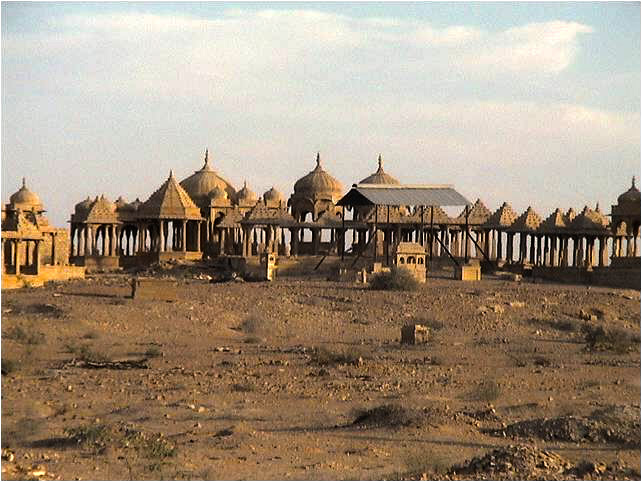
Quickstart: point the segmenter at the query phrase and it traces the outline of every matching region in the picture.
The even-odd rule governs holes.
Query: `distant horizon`
[[[64,227],[77,202],[103,194],[113,202],[121,195],[131,202],[137,197],[144,202],[167,178],[171,168],[179,182],[201,168],[206,147],[213,168],[239,190],[245,180],[258,197],[273,186],[289,199],[295,181],[313,170],[318,150],[325,170],[341,182],[345,190],[377,170],[377,155],[382,154],[385,170],[404,184],[451,184],[473,203],[478,197],[493,212],[506,200],[520,214],[530,205],[544,219],[555,210],[599,205],[605,215],[640,174],[640,4],[636,2],[484,4],[434,3],[47,3],[2,2],[2,203],[21,187],[22,177],[43,202],[51,224]]]

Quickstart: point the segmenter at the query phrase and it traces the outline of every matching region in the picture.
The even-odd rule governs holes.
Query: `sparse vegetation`
[[[469,398],[472,400],[483,402],[492,402],[498,399],[502,392],[501,388],[499,384],[493,380],[485,380],[480,383],[469,393],[467,398]]]
[[[448,471],[449,465],[445,459],[440,455],[429,449],[422,451],[414,451],[406,455],[405,462],[406,472],[402,475],[413,477],[419,477],[430,474],[442,474]]]
[[[99,336],[98,332],[97,332],[93,330],[90,331],[85,333],[82,337],[84,339],[95,339],[99,338]]]
[[[65,434],[67,438],[73,441],[78,445],[86,449],[98,452],[103,451],[112,438],[111,432],[106,425],[98,424],[89,424],[81,426],[66,429]]]
[[[163,356],[163,355],[162,351],[157,347],[154,346],[150,347],[144,352],[144,356],[148,358],[154,358]]]
[[[346,348],[335,351],[325,347],[318,347],[313,349],[311,355],[311,362],[321,366],[336,365],[347,364],[358,365],[368,358],[367,353],[362,349],[355,347]]]
[[[2,358],[1,363],[1,371],[2,375],[8,375],[17,371],[19,367],[19,362],[16,360],[12,359],[8,359]]]
[[[21,325],[16,325],[6,331],[4,335],[7,339],[11,339],[19,343],[33,345],[37,345],[45,341],[45,335],[30,328],[32,327],[26,328]]]
[[[257,315],[250,315],[239,325],[238,329],[249,335],[259,335],[265,333],[267,330],[267,323],[265,319]]]
[[[587,324],[583,329],[587,349],[591,351],[613,351],[619,353],[624,353],[639,349],[640,343],[640,337],[638,333],[618,328],[605,328],[602,326],[595,326]]]
[[[249,383],[236,383],[231,386],[232,390],[236,392],[252,392],[256,390],[255,386]]]
[[[100,352],[94,350],[90,345],[86,344],[78,344],[71,342],[64,345],[65,351],[73,355],[78,360],[87,362],[98,363],[107,362],[111,359],[106,355]]]
[[[376,274],[372,279],[370,283],[370,289],[376,290],[395,291],[414,291],[419,288],[420,284],[410,271],[406,268],[393,266],[389,272],[384,272]]]
[[[256,344],[261,342],[263,340],[259,337],[255,336],[247,336],[243,341],[243,343],[248,344]]]
[[[379,427],[398,428],[421,423],[423,418],[423,414],[417,410],[407,408],[397,404],[387,404],[368,409],[357,410],[352,425],[366,427]]]

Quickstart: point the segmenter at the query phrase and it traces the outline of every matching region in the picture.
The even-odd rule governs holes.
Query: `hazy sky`
[[[41,197],[54,224],[64,225],[77,202],[89,195],[146,199],[166,178],[171,168],[180,180],[201,167],[206,146],[216,169],[239,189],[245,178],[258,196],[273,185],[289,197],[294,182],[313,168],[317,150],[321,152],[324,167],[347,187],[376,170],[376,157],[381,151],[387,171],[406,183],[450,183],[472,201],[480,197],[492,211],[506,199],[520,212],[530,204],[544,217],[556,207],[580,209],[598,202],[607,213],[619,194],[629,187],[632,175],[640,175],[640,3],[412,4],[372,3],[251,3],[2,3],[2,199],[5,203],[24,177]]]

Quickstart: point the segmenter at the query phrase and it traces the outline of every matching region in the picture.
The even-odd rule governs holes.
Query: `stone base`
[[[40,287],[49,281],[63,281],[71,279],[84,279],[85,275],[85,267],[65,265],[45,265],[40,267],[40,271],[38,275],[24,274],[17,275],[13,274],[2,274],[2,289],[16,289],[24,287]]]
[[[427,327],[422,325],[416,324],[410,324],[402,327],[401,332],[401,344],[418,344],[427,343],[429,339],[429,331]]]
[[[478,264],[474,264],[472,265],[464,265],[456,266],[454,270],[454,279],[458,280],[467,281],[477,281],[481,280],[481,266]]]
[[[177,286],[176,281],[151,278],[134,278],[132,281],[132,298],[137,299],[164,301],[178,301]]]

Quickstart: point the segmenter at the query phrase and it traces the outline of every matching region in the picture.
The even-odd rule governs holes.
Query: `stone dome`
[[[115,212],[117,208],[116,204],[110,201],[103,194],[93,203],[92,210],[103,212]]]
[[[618,197],[618,203],[635,203],[639,204],[641,200],[641,196],[640,191],[635,185],[636,179],[634,175],[632,179],[632,184],[630,189],[623,193]]]
[[[244,182],[243,189],[239,190],[236,196],[236,200],[237,204],[241,204],[246,205],[250,203],[256,203],[257,199],[256,195],[253,191],[249,189],[246,182]]]
[[[400,184],[398,180],[392,176],[386,173],[383,169],[383,162],[381,153],[378,158],[378,168],[376,172],[365,178],[358,183],[361,184],[391,184],[396,185]]]
[[[123,196],[119,196],[117,200],[114,203],[116,207],[117,210],[121,210],[126,208],[128,205],[128,204],[124,198]]]
[[[195,203],[200,206],[204,206],[209,204],[209,194],[214,188],[218,187],[225,191],[229,198],[233,198],[237,192],[232,185],[218,174],[209,164],[209,159],[208,150],[206,150],[203,167],[190,176],[180,182],[181,187],[184,189]]]
[[[228,199],[229,197],[227,192],[223,189],[221,187],[217,186],[212,190],[208,193],[208,198],[212,200]]]
[[[322,168],[319,153],[317,153],[316,164],[315,169],[297,181],[294,186],[294,190],[295,194],[300,194],[312,197],[317,197],[320,195],[325,195],[329,198],[335,197],[339,197],[343,191],[343,187],[341,183],[329,174]]]
[[[133,210],[138,210],[138,209],[142,203],[139,198],[136,198],[133,202],[129,203],[130,208]]]
[[[76,214],[86,214],[89,210],[91,208],[92,202],[91,198],[88,196],[86,199],[76,204],[74,210]]]
[[[26,187],[26,181],[23,176],[22,183],[22,187],[10,197],[10,203],[14,209],[19,209],[27,211],[34,209],[40,211],[44,210],[40,198],[33,192]]]
[[[281,193],[273,187],[267,191],[263,194],[263,198],[265,202],[279,202],[283,201],[284,197],[283,197],[282,193]]]

